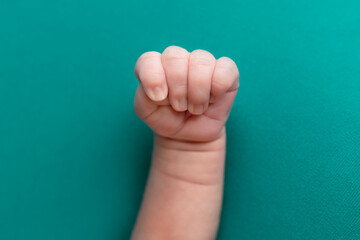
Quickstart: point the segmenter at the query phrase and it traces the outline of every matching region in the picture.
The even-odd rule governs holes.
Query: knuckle
[[[206,56],[210,58],[211,58],[215,57],[209,52],[205,50],[201,49],[197,49],[191,52],[192,55],[199,55]]]
[[[198,49],[199,50],[194,50],[190,55],[191,64],[203,66],[213,66],[215,62],[215,57],[210,53],[204,50]]]
[[[182,59],[188,55],[188,51],[186,49],[176,46],[169,46],[164,50],[162,54],[166,56],[167,58]]]
[[[140,78],[141,73],[140,72],[144,71],[144,67],[145,67],[145,71],[147,67],[146,66],[150,64],[152,65],[156,63],[156,61],[152,61],[150,60],[158,58],[160,53],[153,51],[148,51],[150,52],[146,52],[141,55],[136,62],[134,69],[134,72],[137,77]]]
[[[195,59],[195,57],[191,59],[191,65],[204,66],[211,66],[213,65],[211,61],[209,59],[201,57],[196,57]]]
[[[161,56],[164,67],[176,68],[177,64],[181,63],[179,64],[186,65],[187,67],[189,53],[184,49],[179,47],[173,46],[169,46],[171,47],[166,48]]]
[[[240,74],[236,64],[231,58],[226,57],[222,57],[217,60],[219,67],[225,71],[229,74],[235,79],[239,79]]]
[[[153,51],[149,51],[144,53],[139,57],[139,61],[141,61],[154,58],[159,56],[160,54],[159,52]]]
[[[188,61],[188,58],[186,56],[182,55],[170,54],[172,55],[167,55],[164,57],[165,61],[165,64],[170,64],[172,63],[177,64],[179,61],[182,62]]]
[[[220,58],[219,57],[218,61],[221,61],[232,64],[236,64],[235,63],[231,58],[224,56]]]

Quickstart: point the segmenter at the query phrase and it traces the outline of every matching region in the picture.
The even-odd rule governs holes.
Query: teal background
[[[30,1],[2,0],[0,4],[0,239],[128,239],[140,204],[149,166],[152,147],[152,132],[135,116],[132,103],[137,83],[133,71],[136,60],[143,52],[152,50],[162,52],[168,45],[177,45],[192,51],[199,48],[210,51],[215,57],[228,56],[236,62],[240,70],[240,89],[228,123],[228,144],[223,211],[218,239],[360,239],[360,10],[360,2],[355,0],[329,1],[284,1],[280,0],[240,1],[160,1],[68,0],[56,1],[34,0]]]

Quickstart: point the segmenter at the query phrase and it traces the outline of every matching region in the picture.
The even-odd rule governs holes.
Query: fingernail
[[[190,104],[189,109],[192,114],[200,114],[202,113],[204,108],[202,104],[194,104],[196,105]]]
[[[148,94],[150,99],[152,99],[154,101],[161,101],[165,99],[166,97],[166,95],[162,88],[158,87],[156,87],[152,90],[150,89]]]
[[[179,101],[178,100],[178,105],[179,111],[183,111],[187,110],[187,99],[183,98]]]

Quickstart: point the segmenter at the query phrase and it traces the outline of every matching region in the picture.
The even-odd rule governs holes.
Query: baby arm
[[[154,145],[151,168],[143,200],[132,235],[132,240],[192,239],[201,240],[215,239],[219,223],[221,210],[226,146],[226,137],[225,124],[228,117],[239,86],[239,73],[235,63],[227,57],[223,57],[216,60],[212,54],[203,50],[196,50],[190,53],[181,47],[172,46],[165,49],[162,54],[155,52],[147,52],[140,56],[135,66],[135,74],[140,83],[136,93],[134,104],[136,114],[154,131]]]

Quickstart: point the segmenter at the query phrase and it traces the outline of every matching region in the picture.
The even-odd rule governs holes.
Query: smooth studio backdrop
[[[140,203],[150,162],[152,146],[152,132],[134,115],[133,98],[138,83],[133,73],[136,60],[145,51],[162,51],[169,45],[181,46],[189,50],[202,49],[212,52],[216,58],[227,56],[233,59],[239,67],[241,85],[228,124],[228,145],[223,210],[218,240],[243,239],[360,239],[360,2],[355,0],[303,1],[262,0],[258,1],[180,1],[64,0],[56,1],[34,0],[1,0],[0,5],[0,240],[32,239],[70,240],[129,239]]]

